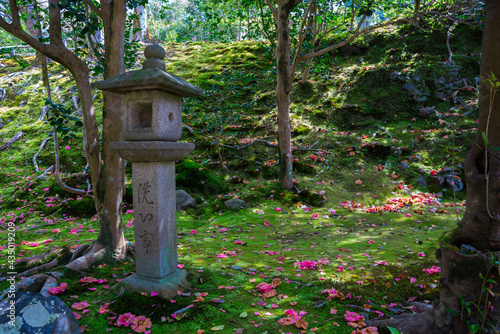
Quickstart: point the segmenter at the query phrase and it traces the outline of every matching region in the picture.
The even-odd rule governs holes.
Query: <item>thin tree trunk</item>
[[[469,152],[466,158],[467,206],[463,219],[461,233],[455,240],[459,243],[468,243],[480,248],[484,249],[489,247],[494,250],[500,250],[500,151],[496,149],[487,150],[483,139],[483,133],[488,136],[489,148],[500,147],[500,100],[498,96],[490,105],[490,92],[491,86],[483,80],[480,87],[479,102],[479,120],[478,129],[475,141],[476,145]],[[484,26],[482,55],[481,62],[481,78],[489,78],[493,72],[496,77],[500,79],[500,63],[497,59],[500,55],[500,43],[497,42],[500,35],[500,3],[496,0],[487,0],[486,5],[486,14]],[[488,152],[488,157],[484,156],[486,151]]]
[[[279,178],[284,189],[290,190],[293,188],[292,171],[292,164],[293,160],[291,146],[291,131],[289,117],[290,94],[292,86],[291,68],[290,59],[290,43],[289,20],[289,16],[291,9],[288,3],[278,2],[277,29],[277,87],[276,91],[277,99],[278,138],[279,158]]]
[[[247,24],[246,39],[249,40],[250,38],[249,39],[250,29],[250,6],[248,6],[247,9]]]
[[[306,61],[306,66],[303,71],[302,76],[302,81],[301,79],[302,84],[304,84],[308,81],[308,77],[311,67],[313,60],[313,58],[311,58]]]

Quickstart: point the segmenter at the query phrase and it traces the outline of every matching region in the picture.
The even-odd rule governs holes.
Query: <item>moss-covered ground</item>
[[[345,319],[346,311],[356,312],[369,319],[411,311],[410,301],[433,302],[438,296],[439,272],[423,271],[438,265],[434,253],[443,239],[454,230],[465,209],[465,190],[456,192],[434,178],[450,166],[463,177],[463,161],[475,134],[481,32],[469,27],[455,29],[450,43],[463,85],[452,87],[453,97],[436,97],[440,77],[447,74],[445,32],[422,33],[406,27],[386,29],[362,39],[355,54],[336,52],[315,60],[307,84],[296,80],[292,94],[291,119],[296,190],[283,192],[277,179],[275,60],[268,45],[259,42],[167,44],[167,69],[205,90],[204,97],[185,99],[183,114],[183,140],[197,144],[189,158],[177,164],[177,185],[194,196],[198,207],[177,213],[179,265],[189,272],[191,288],[167,302],[156,296],[129,294],[117,296],[109,291],[114,284],[135,272],[133,252],[124,262],[96,266],[86,275],[102,281],[80,282],[83,277],[60,269],[69,288],[59,295],[75,311],[84,330],[90,333],[130,333],[130,327],[116,325],[119,316],[128,312],[151,319],[153,333],[352,333]],[[49,138],[51,127],[39,117],[45,102],[40,70],[36,65],[23,69],[12,59],[2,61],[0,72],[0,146],[21,130],[24,137],[0,153],[0,221],[3,227],[12,221],[16,226],[17,258],[28,257],[56,248],[72,249],[95,240],[99,227],[91,197],[69,195],[56,185],[51,173],[39,178],[54,162],[52,140],[37,154],[38,173],[32,160],[44,139]],[[75,130],[75,139],[60,141],[63,178],[68,184],[86,189],[88,175],[79,132]],[[67,72],[54,62],[49,64],[54,101],[71,108],[76,89]],[[125,238],[134,242],[131,185],[129,176],[123,211]],[[415,83],[415,75],[426,84],[420,88],[429,92],[425,101],[417,102],[404,87],[405,81]],[[303,328],[283,324],[286,310],[294,309],[308,325]],[[247,203],[244,209],[236,212],[225,209],[225,200],[238,197]],[[420,108],[434,106],[440,116],[419,116]],[[262,283],[274,283],[276,295],[265,297]],[[0,257],[6,258],[7,235],[1,234]],[[221,171],[219,152],[230,173]],[[8,263],[1,261],[1,274],[6,275]],[[404,79],[393,80],[395,71]]]

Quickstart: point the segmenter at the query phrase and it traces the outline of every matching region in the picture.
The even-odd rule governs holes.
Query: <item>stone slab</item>
[[[114,286],[112,287],[112,291],[120,294],[126,292],[134,292],[145,293],[149,295],[154,291],[163,298],[169,299],[176,296],[178,290],[183,290],[189,286],[187,279],[187,271],[178,269],[176,271],[165,277],[160,279],[155,279],[141,276],[137,274],[132,275],[119,282]]]
[[[134,71],[129,71],[114,77],[102,81],[96,82],[96,88],[102,90],[120,94],[124,94],[128,92],[142,90],[162,90],[176,95],[180,97],[199,96],[203,95],[203,90],[200,89],[190,84],[181,78],[175,75],[158,68],[150,68]]]
[[[139,141],[135,142],[113,142],[109,144],[110,149],[119,155],[124,159],[131,162],[158,162],[177,161],[187,156],[195,147],[194,143],[178,142],[154,141]]]
[[[132,171],[134,214],[134,229],[136,248],[136,268],[139,275],[156,279],[160,279],[174,272],[177,268],[177,242],[175,176],[175,162],[135,162],[132,166]]]

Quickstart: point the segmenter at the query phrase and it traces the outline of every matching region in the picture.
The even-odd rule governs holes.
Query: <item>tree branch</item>
[[[16,1],[14,0],[9,0],[9,4],[11,12],[12,24],[14,27],[22,29],[19,15],[19,9]]]
[[[298,59],[300,54],[302,50],[303,42],[305,38],[304,27],[306,22],[310,23],[311,18],[310,13],[315,1],[311,0],[304,14],[304,16],[302,20],[300,30],[299,28],[298,44],[297,48],[292,64],[290,74],[292,82],[295,75],[295,71],[299,61]],[[309,28],[310,24],[306,28],[305,33]]]
[[[278,20],[278,14],[276,10],[270,0],[265,0],[266,3],[272,12],[274,19],[277,23]]]
[[[89,6],[90,10],[100,18],[102,19],[102,13],[100,9],[91,1],[93,0],[84,0],[87,5]]]
[[[299,58],[299,62],[307,59],[315,57],[320,56],[326,53],[339,48],[345,45],[350,43],[354,40],[361,35],[382,27],[386,26],[405,21],[404,19],[391,20],[385,23],[372,26],[359,31],[360,26],[364,21],[366,14],[365,14],[359,24],[355,32],[347,39],[341,42],[331,46],[318,51],[307,54]]]
[[[49,14],[49,32],[50,44],[59,45],[64,45],[62,38],[61,15],[60,10],[58,6],[60,0],[49,0],[49,8],[48,6]]]

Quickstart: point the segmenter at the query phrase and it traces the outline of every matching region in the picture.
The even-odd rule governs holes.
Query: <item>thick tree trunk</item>
[[[479,123],[475,142],[477,146],[474,146],[468,154],[466,159],[467,207],[463,220],[461,233],[456,239],[456,243],[468,243],[483,249],[488,248],[495,250],[500,250],[500,150],[494,148],[500,147],[500,95],[496,99],[490,107],[490,94],[491,86],[483,80],[480,87],[479,106]],[[483,37],[483,44],[481,64],[481,78],[491,77],[492,73],[500,79],[500,63],[497,59],[500,55],[500,19],[500,3],[496,0],[487,0],[486,5],[486,13]],[[487,134],[489,142],[487,164],[485,154],[486,149],[483,139],[483,133]],[[487,174],[489,181],[485,181]],[[485,174],[485,165],[488,169]]]
[[[122,96],[107,92],[103,92],[103,120],[102,143],[102,157],[104,164],[94,188],[94,197],[100,221],[100,228],[99,235],[92,250],[97,251],[104,247],[106,258],[123,259],[126,255],[126,244],[123,233],[122,220],[122,197],[125,178],[125,168],[124,161],[116,154],[110,151],[108,146],[109,142],[117,142],[122,140],[121,133],[121,108]],[[109,78],[123,73],[125,69],[123,60],[124,54],[124,38],[126,11],[126,1],[120,0],[111,2],[103,1],[101,5],[104,25],[105,45],[105,66],[104,79]]]
[[[279,178],[284,189],[290,190],[293,188],[292,171],[292,164],[293,160],[291,146],[291,131],[289,119],[290,92],[293,84],[291,75],[290,52],[290,43],[289,16],[291,9],[287,2],[278,2],[278,9],[277,32],[277,88],[276,92],[277,98],[277,104],[279,163]]]

